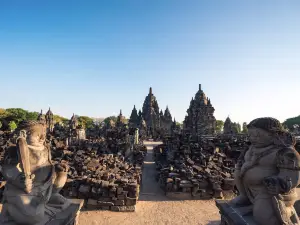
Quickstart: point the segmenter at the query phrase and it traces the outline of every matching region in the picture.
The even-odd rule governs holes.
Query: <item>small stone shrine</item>
[[[295,140],[293,136],[283,128],[280,122],[276,119],[267,117],[268,118],[258,118],[249,123],[248,128],[249,139],[251,143],[250,147],[245,153],[241,155],[236,165],[234,177],[236,186],[239,192],[239,196],[230,201],[217,200],[216,203],[221,215],[221,224],[226,225],[296,225],[300,224],[294,205],[297,199],[296,187],[300,184],[300,155],[295,149]]]
[[[231,135],[235,134],[233,127],[233,124],[230,118],[228,117],[230,116],[228,116],[225,121],[224,124],[223,134],[227,135]]]
[[[47,129],[47,133],[48,132],[52,133],[54,128],[54,116],[51,110],[50,111],[50,107],[45,116],[45,117]]]
[[[43,111],[41,110],[40,114],[38,116],[37,120],[41,123],[46,123],[45,115],[43,115]]]
[[[118,127],[123,127],[126,123],[126,118],[123,116],[122,111],[122,110],[120,110],[120,113],[117,118],[116,125]]]
[[[69,122],[70,136],[68,142],[70,145],[78,143],[81,141],[87,140],[86,139],[86,133],[85,128],[80,125],[79,124],[78,120],[75,115],[74,113]]]

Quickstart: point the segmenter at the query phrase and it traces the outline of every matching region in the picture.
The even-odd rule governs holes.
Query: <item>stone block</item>
[[[120,212],[134,212],[135,210],[135,206],[112,206],[111,209],[111,211]]]

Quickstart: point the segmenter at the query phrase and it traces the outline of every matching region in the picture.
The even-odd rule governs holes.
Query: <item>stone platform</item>
[[[207,200],[212,199],[212,196],[208,194],[198,194],[197,196],[193,196],[191,193],[183,192],[166,192],[165,194],[169,199],[180,200]]]
[[[254,222],[252,217],[252,213],[246,213],[252,210],[251,207],[243,207],[235,208],[230,205],[228,200],[216,200],[216,205],[219,209],[221,217],[221,225],[256,225],[258,224]]]

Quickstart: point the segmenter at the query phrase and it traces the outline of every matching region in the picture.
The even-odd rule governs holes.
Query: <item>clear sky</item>
[[[215,118],[225,120],[229,114],[233,121],[246,122],[261,116],[272,116],[281,120],[300,115],[300,0],[265,0],[237,1],[227,0],[99,0],[11,0],[7,1],[1,0],[0,8],[0,108],[20,107],[32,111],[46,110],[50,106],[55,114],[71,117],[72,113],[94,117],[104,117],[117,114],[121,108],[125,116],[129,116],[134,104],[140,109],[151,85],[161,108],[169,107],[172,114],[179,121],[183,120],[190,101],[197,91],[199,82],[215,108]]]

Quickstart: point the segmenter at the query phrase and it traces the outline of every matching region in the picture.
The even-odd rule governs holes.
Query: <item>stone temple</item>
[[[160,126],[160,119],[159,108],[158,103],[155,96],[154,96],[152,92],[152,88],[150,86],[149,93],[146,97],[142,108],[142,116],[146,123],[147,129],[147,130],[150,134],[154,136],[157,129],[158,130]]]
[[[214,113],[215,109],[213,107],[209,98],[207,98],[205,94],[201,88],[201,84],[199,84],[199,89],[195,96],[196,97],[191,99],[190,105],[187,111],[187,115],[185,118],[184,123],[184,127],[185,131],[192,134],[193,135],[201,136],[202,135],[211,135],[215,134],[216,118],[215,120]]]
[[[223,134],[230,135],[236,134],[235,133],[235,132],[233,128],[233,124],[230,118],[228,117],[230,116],[228,116],[225,121],[224,125]]]
[[[173,123],[173,119],[169,109],[168,106],[167,106],[163,115],[162,109],[160,112],[160,130],[166,135],[171,135],[172,127]]]
[[[169,135],[171,134],[173,121],[172,116],[167,105],[165,111],[159,110],[159,106],[157,100],[152,91],[152,89],[150,86],[149,92],[144,101],[143,105],[142,110],[137,111],[136,107],[133,108],[129,121],[129,128],[138,128],[146,131],[148,136],[155,137],[161,135],[159,134]]]

